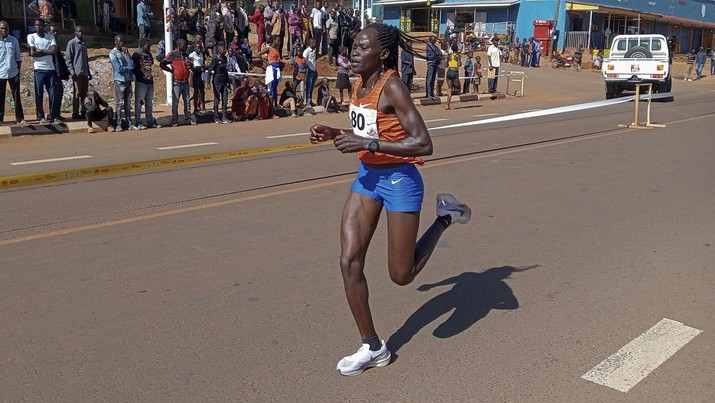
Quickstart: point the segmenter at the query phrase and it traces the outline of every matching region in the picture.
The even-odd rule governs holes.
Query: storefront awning
[[[651,20],[655,18],[662,18],[662,15],[617,8],[570,2],[566,2],[566,11],[571,11],[580,12],[591,11],[605,14],[609,14],[628,17],[631,18],[639,18]]]
[[[372,5],[375,6],[398,5],[409,4],[422,4],[426,5],[427,0],[378,0],[373,1]],[[444,0],[437,0],[431,2],[434,7],[434,3],[440,2]]]
[[[509,7],[518,4],[522,1],[520,0],[493,0],[491,1],[463,1],[447,2],[435,5],[432,6],[435,8],[486,8]]]

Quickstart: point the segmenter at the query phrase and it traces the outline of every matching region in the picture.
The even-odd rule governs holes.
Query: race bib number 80
[[[350,121],[353,132],[357,135],[366,138],[376,139],[380,136],[377,130],[377,110],[367,108],[351,104],[349,114],[350,112]]]

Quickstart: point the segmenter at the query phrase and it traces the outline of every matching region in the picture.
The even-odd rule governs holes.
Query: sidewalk
[[[13,124],[12,125],[6,124],[0,127],[0,138],[8,138],[14,136],[21,136],[28,135],[32,136],[82,132],[87,132],[87,125],[85,121],[81,120],[69,120],[59,125],[51,124],[41,125],[32,123],[23,127]],[[472,94],[454,95],[452,99],[453,103],[478,101],[498,99],[503,99],[507,96],[501,92],[494,94]],[[155,114],[158,124],[162,126],[162,129],[171,128],[171,114],[170,107],[165,105],[157,105]],[[438,105],[446,102],[447,98],[446,96],[432,98],[424,98],[422,92],[416,92],[411,95],[416,106],[423,106]],[[212,110],[203,115],[196,115],[196,119],[199,124],[214,123],[214,116]],[[314,114],[319,114],[326,113],[325,109],[321,106],[317,106],[312,108],[308,108],[307,111]],[[282,118],[289,117],[289,111],[280,108],[278,114]],[[180,118],[180,125],[184,124]]]

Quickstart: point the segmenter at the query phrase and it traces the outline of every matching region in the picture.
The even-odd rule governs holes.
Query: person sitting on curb
[[[94,90],[88,90],[86,98],[84,102],[84,107],[86,111],[86,117],[88,128],[88,133],[95,133],[95,129],[93,127],[93,122],[97,122],[106,119],[107,121],[107,132],[113,132],[115,124],[114,119],[114,111],[102,97]]]
[[[302,105],[295,92],[291,81],[287,81],[285,84],[285,87],[281,94],[280,99],[280,104],[285,108],[289,109],[292,113],[293,118],[298,118],[298,107]]]
[[[331,93],[329,87],[328,78],[322,78],[321,83],[318,89],[318,104],[324,107],[326,112],[340,112],[335,98]]]

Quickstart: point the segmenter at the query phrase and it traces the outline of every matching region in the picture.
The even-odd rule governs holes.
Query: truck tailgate
[[[668,60],[658,60],[638,58],[634,59],[604,59],[602,72],[606,80],[661,80],[668,76],[669,66]]]

